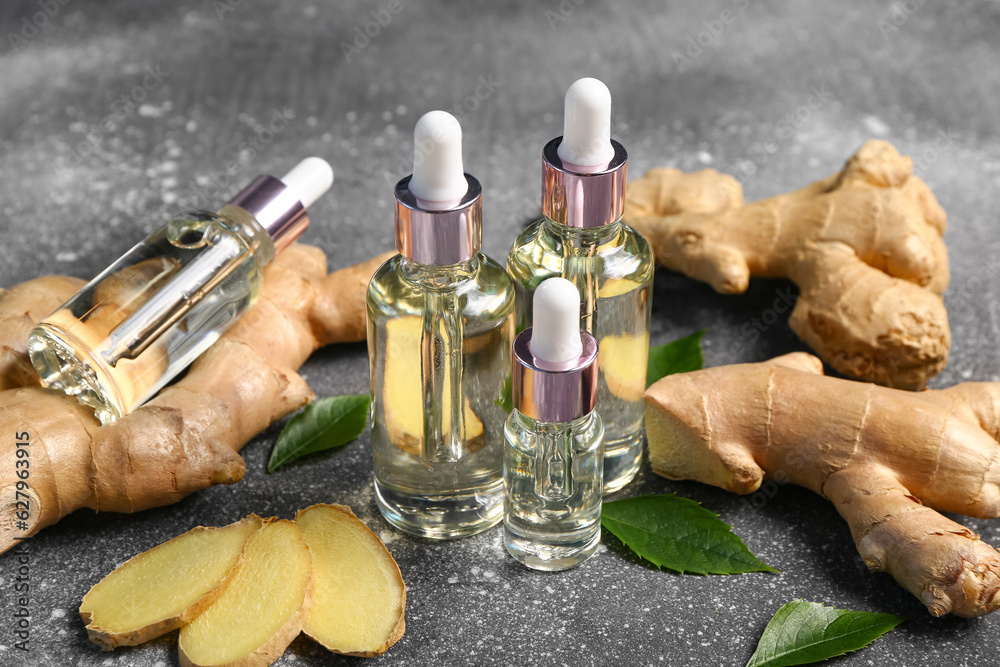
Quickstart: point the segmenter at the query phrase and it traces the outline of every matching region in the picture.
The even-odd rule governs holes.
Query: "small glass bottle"
[[[627,153],[622,145],[610,139],[611,96],[606,86],[596,79],[580,79],[566,93],[564,135],[549,142],[543,149],[543,217],[521,233],[510,250],[507,266],[517,289],[517,330],[532,326],[532,294],[543,280],[558,275],[576,284],[582,299],[581,328],[598,338],[600,375],[597,408],[605,422],[604,492],[609,493],[624,487],[637,474],[642,456],[645,383],[647,368],[654,258],[644,237],[623,222]]]
[[[414,172],[395,187],[396,255],[375,272],[367,292],[368,339],[371,385],[371,414],[374,478],[377,503],[386,520],[407,533],[435,539],[447,539],[478,533],[502,520],[503,424],[509,410],[505,387],[509,388],[510,348],[513,331],[514,288],[503,266],[481,253],[481,185],[463,170],[459,121],[442,110],[426,113],[416,124]]]
[[[604,460],[602,419],[595,410],[598,390],[598,343],[592,335],[579,329],[581,303],[577,286],[562,278],[549,278],[540,284],[533,297],[534,327],[518,334],[513,347],[512,395],[515,407],[505,426],[504,480],[506,489],[504,517],[505,548],[517,560],[530,568],[542,570],[562,570],[581,564],[592,556],[599,542]]]
[[[334,172],[323,159],[306,158],[281,179],[262,174],[216,213],[196,211],[171,220],[121,257],[32,330],[28,344],[29,356],[45,386],[63,391],[94,409],[97,417],[106,424],[118,419],[149,399],[202,353],[251,306],[261,291],[262,268],[300,235],[309,223],[307,208],[331,187]]]

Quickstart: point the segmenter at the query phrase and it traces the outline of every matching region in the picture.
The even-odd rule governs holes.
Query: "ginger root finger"
[[[214,602],[229,583],[229,576],[240,561],[248,538],[265,523],[254,514],[238,522],[221,528],[197,527],[134,557],[107,575],[84,596],[80,608],[81,617],[86,625],[90,640],[106,650],[143,643],[187,624]]]
[[[869,570],[891,573],[899,583],[924,603],[932,615],[940,616],[951,613],[964,617],[980,616],[1000,608],[1000,555],[971,531],[922,504],[887,471],[877,466],[861,465],[832,475],[824,486],[826,494],[849,525],[858,550]]]
[[[665,377],[646,391],[646,426],[650,461],[654,472],[673,479],[692,479],[744,494],[758,490],[765,474],[809,488],[831,500],[850,524],[860,550],[870,567],[887,572],[921,599],[933,614],[984,615],[1000,607],[1000,554],[965,529],[937,513],[936,509],[981,518],[1000,518],[1000,383],[969,383],[942,390],[916,393],[823,376],[817,358],[797,352],[767,362],[719,367]]]
[[[401,638],[405,630],[406,588],[397,564],[379,539],[346,506],[318,504],[298,512],[295,519],[309,546],[313,561],[314,602],[304,624],[303,631],[330,651],[361,657],[373,657],[383,653]]]
[[[270,423],[310,402],[313,392],[295,371],[322,342],[351,342],[364,339],[364,301],[367,282],[382,257],[326,275],[325,255],[317,248],[294,243],[265,268],[264,288],[258,302],[190,367],[185,377],[162,391],[147,404],[114,423],[102,427],[92,413],[67,395],[35,386],[0,392],[0,433],[29,433],[31,444],[30,512],[26,530],[17,517],[16,443],[11,437],[0,441],[0,553],[13,546],[15,537],[31,535],[83,506],[102,511],[132,512],[177,501],[192,492],[216,484],[238,482],[244,475],[245,465],[237,451]],[[342,322],[343,317],[361,318],[359,322]],[[325,295],[324,285],[337,289]],[[19,338],[11,347],[24,344]]]
[[[178,644],[181,667],[217,666],[222,667],[265,667],[277,660],[300,631],[312,601],[312,569],[310,552],[296,523],[286,520],[279,520],[264,526],[249,537],[241,559],[232,573],[228,584],[216,600],[180,630]]]
[[[891,387],[920,389],[947,364],[951,341],[946,310],[940,295],[949,283],[947,250],[942,239],[947,217],[925,183],[912,173],[912,161],[885,141],[868,141],[839,172],[796,191],[744,205],[737,181],[710,169],[688,175],[673,169],[655,169],[627,187],[626,221],[648,238],[658,263],[708,283],[721,293],[744,293],[751,276],[788,278],[800,286],[800,305],[791,328],[839,373]]]

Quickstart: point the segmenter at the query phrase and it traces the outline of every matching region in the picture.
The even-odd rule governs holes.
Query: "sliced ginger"
[[[136,645],[179,627],[180,662],[186,667],[264,667],[276,661],[302,629],[332,652],[371,658],[384,652],[404,635],[406,590],[398,566],[379,539],[344,505],[315,505],[297,513],[296,521],[263,519],[253,515],[224,528],[196,528],[131,559],[96,585],[85,597],[80,611],[94,642],[109,650],[121,645]]]
[[[221,528],[197,527],[131,559],[116,569],[91,589],[83,599],[79,612],[86,624],[91,641],[109,650],[121,645],[130,646],[150,640],[185,624],[195,617],[220,595],[228,582],[227,577],[239,560],[249,537],[261,527],[263,521],[254,514],[241,521]]]
[[[387,322],[385,377],[383,384],[383,399],[385,407],[385,420],[391,441],[409,454],[420,455],[423,440],[425,413],[422,397],[424,393],[420,365],[423,324],[421,317],[405,316]],[[464,410],[464,439],[468,450],[478,449],[483,446],[484,427],[466,399]],[[445,387],[443,392],[441,412],[446,415],[451,414],[451,393],[449,377],[445,371]],[[445,433],[450,433],[451,423],[446,421],[441,425]]]
[[[300,631],[312,599],[311,556],[301,532],[293,521],[282,520],[269,523],[249,538],[242,558],[231,577],[230,583],[216,601],[181,630],[179,637],[180,663],[186,667],[226,666],[231,667],[264,667],[276,661]]]
[[[633,401],[641,399],[646,387],[646,371],[648,362],[649,342],[649,334],[645,334],[638,336],[630,334],[608,335],[601,339],[599,347],[599,367],[611,393],[615,396],[624,400]]]
[[[304,624],[304,632],[333,652],[364,657],[370,657],[381,654],[402,637],[405,629],[404,615],[406,591],[399,568],[380,540],[347,507],[336,505],[315,505],[297,513],[296,520],[310,549],[313,560],[314,602]]]

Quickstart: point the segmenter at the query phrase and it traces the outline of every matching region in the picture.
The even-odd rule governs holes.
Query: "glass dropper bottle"
[[[45,387],[62,390],[93,409],[102,423],[110,423],[138,407],[185,369],[252,305],[261,291],[263,267],[302,233],[310,222],[306,211],[332,184],[333,172],[328,162],[313,156],[301,162],[280,179],[266,175],[259,176],[217,212],[194,211],[171,220],[126,253],[32,330],[28,345],[29,356]]]

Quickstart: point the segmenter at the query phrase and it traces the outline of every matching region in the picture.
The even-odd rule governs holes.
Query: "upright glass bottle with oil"
[[[395,188],[395,223],[397,254],[374,274],[367,292],[368,342],[370,361],[374,479],[378,507],[388,521],[405,532],[434,539],[448,539],[473,534],[499,523],[503,512],[503,427],[509,408],[511,341],[513,335],[514,287],[503,266],[481,253],[482,187],[474,177],[464,173],[461,146],[461,128],[456,118],[441,110],[426,113],[415,126],[414,174],[401,180]]]
[[[564,135],[549,142],[543,150],[542,218],[518,235],[508,256],[508,268],[517,289],[517,330],[532,327],[532,295],[540,282],[558,275],[577,285],[581,295],[581,328],[597,338],[600,350],[598,362],[600,373],[597,408],[605,427],[604,492],[614,492],[632,480],[640,467],[643,439],[644,394],[649,344],[649,328],[654,261],[649,245],[640,233],[623,223],[627,154],[623,146],[610,138],[611,97],[606,85],[595,79],[587,78],[576,81],[566,92]]]

